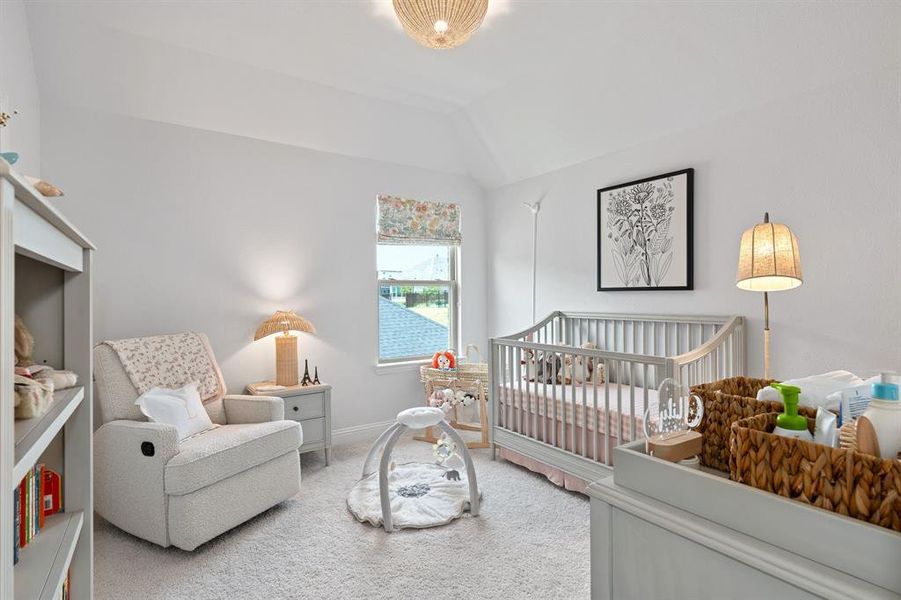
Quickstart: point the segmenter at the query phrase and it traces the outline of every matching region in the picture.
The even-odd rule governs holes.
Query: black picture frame
[[[602,188],[597,190],[597,291],[605,292],[610,291],[672,291],[693,290],[693,192],[694,168],[687,168],[681,170],[665,173]],[[641,286],[603,286],[602,277],[604,266],[603,262],[605,230],[605,212],[602,201],[603,194],[630,187],[675,177],[686,175],[685,204],[686,218],[685,245],[686,243],[685,285]]]

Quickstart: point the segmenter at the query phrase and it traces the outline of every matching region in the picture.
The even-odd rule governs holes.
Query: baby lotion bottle
[[[880,382],[873,383],[871,389],[872,398],[864,415],[871,423],[876,434],[879,453],[882,458],[897,458],[901,447],[901,402],[899,402],[899,386],[890,382],[889,373],[881,373]]]
[[[795,386],[774,383],[770,385],[782,392],[784,408],[784,412],[778,415],[773,433],[787,437],[792,437],[812,442],[814,441],[813,436],[808,429],[807,423],[807,418],[798,414],[799,396],[801,389]]]

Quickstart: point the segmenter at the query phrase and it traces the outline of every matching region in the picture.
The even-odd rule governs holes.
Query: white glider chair
[[[126,532],[164,547],[172,545],[189,551],[298,493],[300,486],[300,467],[298,451],[303,439],[299,422],[285,420],[282,398],[225,394],[225,383],[205,335],[192,333],[105,342],[94,348],[94,372],[101,424],[94,437],[95,512]],[[149,385],[173,388],[198,380],[207,412],[218,427],[181,441],[174,426],[148,421],[134,402]]]

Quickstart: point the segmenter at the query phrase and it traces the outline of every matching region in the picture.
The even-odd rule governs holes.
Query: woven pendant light
[[[393,0],[393,7],[398,18],[408,35],[424,46],[435,49],[447,49],[456,47],[466,42],[482,23],[488,7],[488,0]]]

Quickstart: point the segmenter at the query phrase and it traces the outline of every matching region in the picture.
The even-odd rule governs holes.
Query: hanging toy
[[[443,432],[437,443],[433,445],[433,453],[436,458],[436,465],[446,469],[446,471],[443,476],[450,481],[459,481],[460,479],[458,468],[463,466],[464,462],[457,452],[457,445]]]

